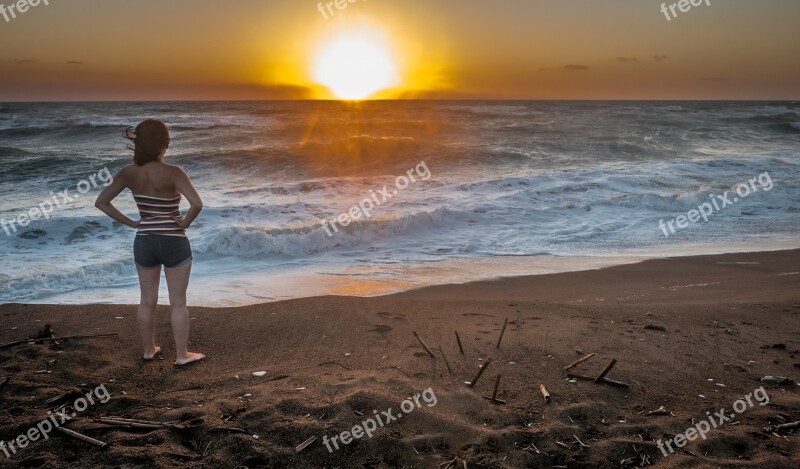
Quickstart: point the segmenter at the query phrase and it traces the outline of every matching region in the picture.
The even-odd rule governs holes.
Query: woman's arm
[[[177,172],[175,186],[177,191],[185,197],[190,204],[190,207],[185,217],[178,216],[174,217],[179,226],[185,229],[189,227],[193,221],[197,218],[203,207],[203,203],[200,197],[187,174],[181,168],[176,168]]]
[[[95,207],[102,211],[107,215],[118,222],[133,228],[138,228],[140,221],[134,221],[122,213],[111,203],[114,199],[120,193],[126,188],[125,179],[125,167],[112,179],[112,183],[105,187],[98,196],[95,203]]]

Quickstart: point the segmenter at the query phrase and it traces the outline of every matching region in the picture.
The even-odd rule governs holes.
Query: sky
[[[711,99],[800,100],[800,0],[709,0],[673,16],[668,9],[674,1],[634,0],[337,0],[344,8],[309,0],[51,0],[6,19],[0,14],[0,101],[165,100],[382,98],[491,99]],[[0,0],[6,9],[14,2]]]

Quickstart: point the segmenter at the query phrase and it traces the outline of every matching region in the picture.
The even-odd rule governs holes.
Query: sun
[[[328,41],[320,48],[313,65],[313,80],[329,88],[337,98],[348,100],[358,100],[365,99],[378,92],[398,85],[400,81],[392,51],[379,36],[368,34],[345,34]]]

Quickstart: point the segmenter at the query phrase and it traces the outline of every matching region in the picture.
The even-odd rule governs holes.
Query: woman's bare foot
[[[180,357],[176,360],[175,365],[182,366],[187,365],[202,360],[207,357],[204,354],[200,353],[187,352],[186,357]]]
[[[154,346],[153,352],[147,351],[146,350],[142,358],[146,361],[152,361],[155,357],[156,355],[160,353],[161,349],[159,346]]]

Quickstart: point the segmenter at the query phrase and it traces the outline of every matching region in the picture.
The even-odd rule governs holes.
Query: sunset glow
[[[377,92],[395,86],[399,83],[399,78],[391,51],[376,37],[358,36],[342,36],[323,46],[314,61],[313,79],[319,84],[326,86],[340,99],[355,100],[365,99]]]

